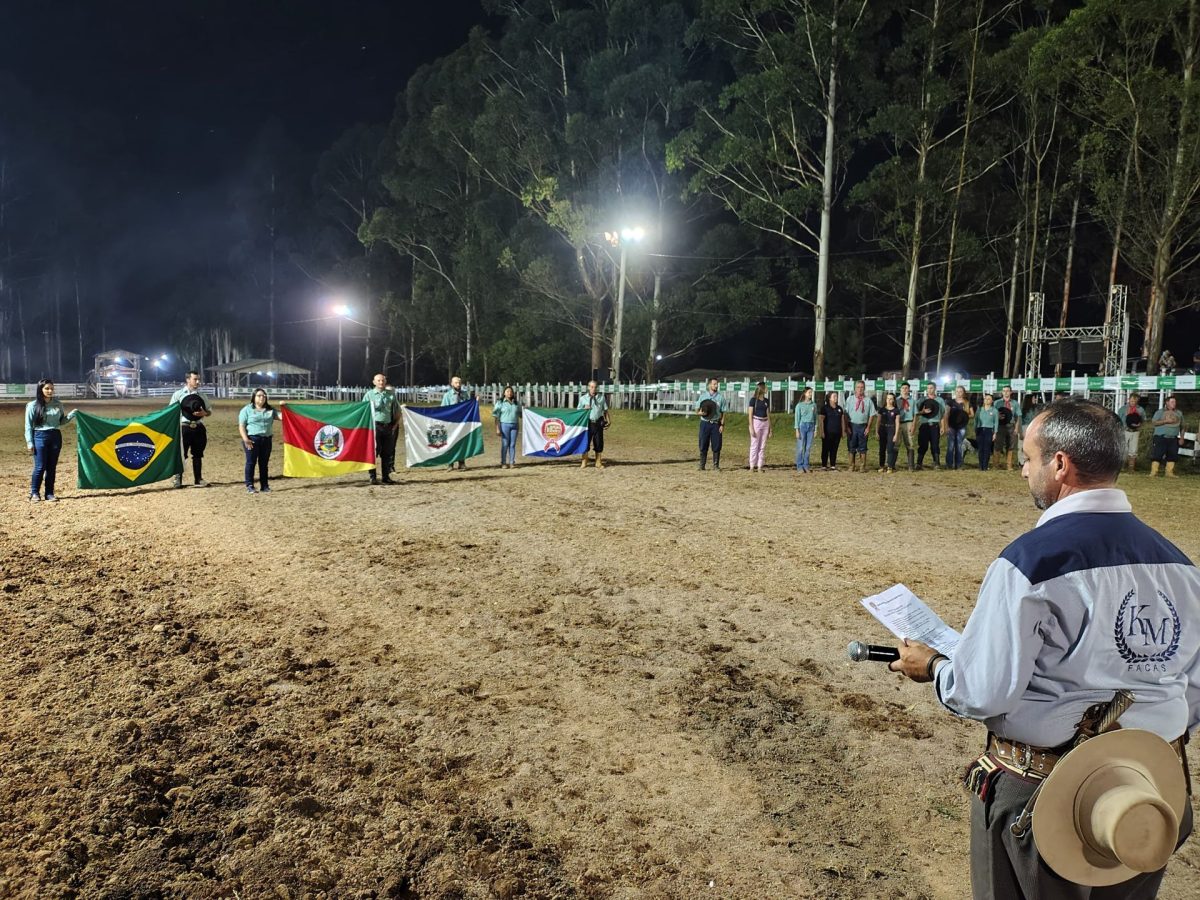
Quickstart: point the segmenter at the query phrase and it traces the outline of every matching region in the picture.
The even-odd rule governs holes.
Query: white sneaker
[[[203,480],[195,482],[195,487],[205,487],[209,486],[209,483]]]

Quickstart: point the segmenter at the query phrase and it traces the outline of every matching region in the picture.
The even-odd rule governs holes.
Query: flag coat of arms
[[[371,407],[368,402],[334,404],[285,404],[283,408],[284,466],[284,477],[320,477],[341,475],[375,468],[375,433]]]
[[[81,489],[118,489],[153,483],[182,474],[183,465],[180,447],[180,405],[172,404],[164,409],[148,415],[125,419],[110,419],[78,411],[74,419],[78,432],[77,469],[77,486]]]
[[[406,465],[410,467],[428,467],[451,464],[484,453],[480,414],[477,400],[470,400],[462,403],[443,407],[402,407],[405,437]]]
[[[589,410],[527,408],[522,411],[522,454],[527,457],[538,457],[557,458],[583,454],[587,451]]]

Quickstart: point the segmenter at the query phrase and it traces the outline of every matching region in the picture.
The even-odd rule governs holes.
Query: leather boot
[[[1006,469],[1010,472],[1013,468],[1013,457],[1014,455],[1012,451],[1006,451]]]
[[[588,454],[585,452],[582,457],[580,469],[584,469],[587,467],[588,459]]]
[[[603,469],[605,466],[602,457],[602,453],[597,452],[595,456],[595,468],[599,469]]]
[[[1127,461],[1127,470],[1130,474],[1136,472],[1136,457],[1129,457]]]
[[[1177,477],[1175,471],[1175,462],[1166,462],[1166,477]]]
[[[911,450],[907,450],[907,467],[910,472],[914,471],[914,452]]]
[[[1150,477],[1157,477],[1160,463],[1156,461],[1151,462]]]

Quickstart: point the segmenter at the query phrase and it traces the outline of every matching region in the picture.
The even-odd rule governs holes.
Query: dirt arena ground
[[[745,472],[745,426],[731,427],[722,473],[695,471],[693,422],[618,414],[604,472],[551,462],[498,470],[496,442],[464,472],[401,471],[399,486],[369,487],[365,478],[276,481],[269,497],[244,494],[233,405],[218,406],[206,460],[207,490],[75,491],[74,430],[68,427],[57,504],[31,504],[18,405],[0,406],[0,897],[481,898],[966,898],[967,800],[956,779],[984,732],[939,710],[929,689],[844,657],[850,639],[887,640],[856,601],[901,580],[961,628],[987,563],[1037,516],[1017,473],[793,474],[786,426],[773,438],[766,474]],[[1154,482],[1122,478],[1137,512],[1198,560],[1200,478]],[[1200,840],[1173,857],[1163,898],[1200,898]],[[131,415],[143,409],[93,405],[101,415]]]

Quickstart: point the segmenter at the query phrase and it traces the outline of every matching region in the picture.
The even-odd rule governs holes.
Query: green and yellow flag
[[[77,486],[81,489],[113,489],[149,484],[182,474],[183,468],[180,446],[180,405],[173,404],[162,410],[145,416],[116,420],[78,412],[74,419],[78,433],[78,473]]]

